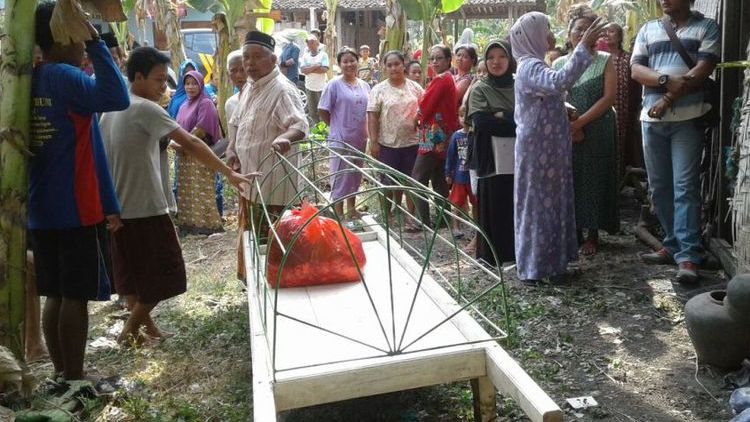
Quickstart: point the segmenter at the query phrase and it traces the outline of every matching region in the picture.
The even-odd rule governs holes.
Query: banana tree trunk
[[[338,0],[325,0],[325,5],[328,12],[328,15],[326,27],[324,34],[324,41],[328,49],[327,53],[330,61],[335,60],[336,51],[338,50],[336,46],[336,38],[337,36],[335,27],[335,23],[337,11]],[[333,66],[331,65],[328,69],[328,80],[332,79],[333,75]]]
[[[29,136],[32,56],[34,44],[33,36],[28,35],[34,33],[34,14],[37,2],[33,0],[5,0],[5,24],[6,36],[2,41],[2,55],[0,59],[0,85],[2,93],[0,100],[0,345],[6,346],[21,360],[24,355],[23,323],[24,319],[24,289],[26,261],[26,208],[28,184],[27,171]]]
[[[218,72],[219,78],[219,89],[217,101],[217,105],[221,122],[223,128],[228,129],[225,111],[225,102],[232,94],[232,87],[229,78],[226,63],[226,59],[231,50],[229,26],[227,22],[227,16],[223,13],[216,13],[212,19],[212,26],[218,37],[217,50],[213,72]]]
[[[403,51],[406,40],[406,35],[407,19],[406,14],[398,0],[386,0],[386,33],[385,38],[379,50],[381,56],[388,51],[394,50]]]
[[[178,74],[180,64],[185,61],[186,57],[182,41],[175,3],[171,0],[154,0],[156,13],[155,20],[159,28],[165,32],[168,42],[168,47],[171,57],[171,63],[174,71]]]
[[[421,77],[423,86],[424,86],[427,78],[428,72],[427,68],[429,61],[432,33],[432,22],[434,18],[434,12],[429,6],[427,1],[422,1],[422,13],[423,37],[421,63],[421,68],[423,69]]]

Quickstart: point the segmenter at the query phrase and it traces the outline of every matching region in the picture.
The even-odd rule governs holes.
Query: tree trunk
[[[434,17],[433,11],[430,8],[426,1],[422,3],[422,7],[423,41],[422,46],[421,67],[423,70],[421,76],[423,87],[427,79],[429,59],[432,35],[432,25]]]
[[[184,49],[178,20],[176,7],[172,0],[154,0],[155,6],[155,21],[159,29],[165,32],[168,42],[168,47],[171,57],[171,62],[174,72],[179,73],[180,64],[185,61],[186,57]]]
[[[335,23],[337,11],[338,0],[325,0],[325,4],[328,14],[327,22],[324,37],[324,42],[327,47],[327,53],[329,57],[329,61],[334,62],[337,50],[336,45],[336,38],[337,36],[335,27]],[[332,79],[333,75],[333,66],[331,65],[328,69],[328,80]]]
[[[2,40],[2,55],[0,59],[0,85],[2,93],[0,100],[0,345],[6,346],[21,360],[24,356],[24,346],[23,328],[25,299],[24,294],[26,259],[26,208],[28,185],[27,170],[29,135],[32,58],[34,45],[33,32],[36,0],[5,0],[5,28],[7,36]]]
[[[381,57],[387,52],[392,50],[403,51],[406,40],[406,35],[407,19],[406,14],[398,0],[386,0],[386,35],[379,50]]]
[[[233,88],[229,79],[226,63],[227,57],[231,50],[230,39],[230,33],[227,21],[227,16],[223,13],[218,13],[213,16],[212,22],[212,26],[218,37],[217,51],[214,60],[214,67],[213,72],[218,72],[219,78],[219,90],[217,98],[217,105],[222,127],[227,131],[227,119],[225,109],[225,102],[232,94]]]

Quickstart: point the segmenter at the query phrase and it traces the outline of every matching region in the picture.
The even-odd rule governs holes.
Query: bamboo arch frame
[[[342,217],[335,212],[334,205],[354,196],[379,199],[381,210],[394,209],[395,221],[387,219],[380,223],[370,218],[366,229],[375,223],[384,229],[386,236],[386,248],[390,257],[392,247],[398,246],[421,261],[421,271],[410,300],[410,306],[404,325],[397,330],[391,263],[389,258],[388,278],[390,294],[390,328],[386,326],[373,298],[362,270],[355,259],[348,239],[344,237],[352,261],[355,265],[384,339],[387,348],[379,347],[362,340],[295,317],[278,310],[278,289],[270,286],[265,277],[268,266],[268,255],[261,252],[263,233],[258,233],[256,207],[249,207],[249,231],[254,247],[250,247],[252,264],[254,284],[247,287],[256,289],[262,298],[260,314],[264,329],[268,329],[268,305],[273,312],[272,330],[267,338],[274,381],[278,371],[286,371],[350,361],[341,360],[283,369],[277,368],[276,355],[278,318],[285,318],[372,349],[374,355],[350,360],[372,359],[387,356],[427,351],[435,348],[413,348],[415,344],[462,312],[469,310],[496,333],[489,339],[444,345],[436,348],[443,348],[504,339],[511,324],[503,272],[477,260],[459,248],[452,233],[447,237],[440,234],[438,230],[423,226],[421,239],[424,243],[424,253],[404,237],[404,221],[419,220],[386,194],[402,190],[405,197],[423,201],[437,210],[438,220],[448,224],[449,218],[456,219],[488,241],[487,235],[461,210],[453,210],[447,200],[410,177],[395,170],[348,146],[333,148],[317,141],[295,144],[303,148],[294,149],[285,156],[272,151],[260,161],[261,168],[271,160],[273,169],[255,180],[251,195],[260,209],[260,217],[269,225],[268,242],[277,242],[282,252],[282,258],[274,285],[279,286],[284,266],[303,229],[317,216],[330,215],[342,231],[345,226]],[[405,338],[416,302],[422,281],[427,274],[435,276],[461,307],[429,329],[407,342]],[[318,206],[318,210],[297,232],[285,246],[275,229],[262,188],[271,183],[272,175],[282,169],[286,174],[271,187],[270,197],[290,181],[297,194],[283,205],[284,212],[297,206],[305,199]],[[363,179],[369,186],[357,192],[332,201],[318,185],[330,177],[356,172],[361,173]],[[505,321],[505,331],[476,308],[477,302],[495,298],[490,294],[498,290]],[[462,278],[462,267],[478,269],[491,280],[490,285],[476,293],[468,290]],[[453,251],[450,273],[430,263],[436,244],[446,246]],[[333,157],[339,158],[347,166],[333,173],[320,174],[315,167]],[[487,243],[497,263],[497,256],[491,241]],[[395,185],[383,183],[381,177]],[[354,160],[362,162],[359,167]]]

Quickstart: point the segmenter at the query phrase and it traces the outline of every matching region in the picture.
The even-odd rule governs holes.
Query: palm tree
[[[31,73],[34,39],[28,34],[34,32],[35,0],[5,0],[5,24],[6,36],[2,43],[2,54],[0,58],[0,87],[3,94],[0,99],[0,345],[6,346],[19,358],[23,358],[24,289],[26,258],[26,206],[28,185],[27,170],[31,100]]]

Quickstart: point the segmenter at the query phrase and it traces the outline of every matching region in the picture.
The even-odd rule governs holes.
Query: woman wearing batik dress
[[[450,48],[436,44],[430,51],[430,60],[431,66],[436,76],[432,79],[419,102],[419,120],[420,140],[417,158],[412,173],[412,177],[426,186],[430,182],[433,190],[442,197],[447,198],[449,189],[445,181],[444,168],[447,147],[452,134],[459,128],[457,95],[453,75],[449,72],[451,63],[452,54]],[[433,226],[427,201],[415,198],[415,204],[421,223],[428,226]]]
[[[206,234],[223,230],[222,221],[217,208],[215,193],[215,171],[211,170],[189,154],[182,154],[178,162],[178,173],[177,177],[179,194],[177,198],[178,208],[178,221],[181,228],[187,231],[202,234]],[[187,95],[187,99],[180,107],[176,120],[182,128],[201,139],[210,146],[220,139],[221,135],[218,113],[213,102],[204,91],[204,79],[202,73],[195,71],[189,71],[183,79]]]
[[[518,65],[515,83],[515,121],[517,125],[515,155],[515,241],[518,278],[532,285],[543,278],[556,282],[564,281],[567,265],[578,257],[575,222],[572,168],[572,143],[569,122],[564,103],[565,94],[593,61],[593,48],[603,26],[599,21],[584,34],[583,40],[573,52],[567,64],[561,70],[553,71],[544,61],[545,53],[554,46],[554,39],[547,16],[539,12],[531,12],[522,16],[512,27],[510,33],[512,53]]]
[[[640,131],[636,119],[640,104],[641,92],[640,85],[632,79],[630,63],[631,55],[623,50],[623,28],[615,23],[611,23],[606,27],[605,37],[615,71],[617,83],[617,92],[614,106],[617,116],[617,164],[618,178],[623,178],[626,166],[644,167]]]
[[[573,136],[573,171],[577,236],[581,247],[580,252],[584,255],[594,255],[598,250],[600,229],[612,234],[619,232],[617,153],[616,148],[616,119],[613,107],[617,89],[615,73],[609,53],[597,52],[592,63],[569,91],[568,102],[576,108],[580,117],[570,125]],[[578,45],[584,32],[590,27],[594,20],[593,16],[586,15],[572,18],[569,27],[569,40],[572,45]],[[553,64],[553,69],[561,69],[571,56],[564,56]],[[583,239],[583,229],[587,230],[585,241]]]

